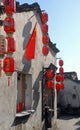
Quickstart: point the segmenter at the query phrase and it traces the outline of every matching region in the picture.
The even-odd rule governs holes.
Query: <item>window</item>
[[[76,99],[76,94],[72,94],[72,98],[75,99]]]
[[[25,109],[31,109],[32,99],[32,76],[30,75],[26,75],[25,82]]]
[[[32,101],[32,75],[28,74],[27,75],[19,72],[17,74],[17,112],[21,112],[25,110],[30,110],[31,109]]]

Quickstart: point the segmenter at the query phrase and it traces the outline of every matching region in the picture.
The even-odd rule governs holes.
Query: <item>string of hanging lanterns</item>
[[[64,73],[63,75],[64,71],[63,67],[64,63],[62,59],[60,59],[59,62],[59,72],[60,73],[56,74],[56,90],[64,89],[64,82],[63,84],[64,80]]]
[[[42,37],[42,41],[43,45],[42,50],[42,54],[45,56],[47,56],[49,52],[49,47],[48,46],[49,42],[48,31],[48,25],[46,24],[48,21],[48,14],[45,12],[44,11],[41,15],[42,25],[42,33],[43,31]]]
[[[47,69],[45,73],[46,81],[46,83],[45,84],[48,89],[53,89],[54,85],[53,79],[55,75],[54,71],[51,69]]]
[[[15,70],[15,61],[12,55],[13,53],[14,51],[15,53],[16,48],[16,46],[15,48],[16,43],[13,37],[13,33],[14,33],[16,29],[15,28],[15,22],[13,16],[14,12],[15,14],[16,8],[16,1],[14,0],[9,0],[11,1],[7,0],[3,0],[4,8],[5,8],[6,18],[4,20],[4,30],[6,34],[6,38],[3,36],[1,36],[0,41],[1,41],[0,46],[0,55],[5,55],[6,53],[6,55],[3,60],[3,69],[5,73],[8,77],[8,86],[10,86],[10,77],[13,73]],[[0,71],[2,69],[1,60],[0,62],[0,69],[1,67]]]

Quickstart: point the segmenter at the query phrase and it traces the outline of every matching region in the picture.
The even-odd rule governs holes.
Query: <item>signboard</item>
[[[0,60],[0,78],[2,74],[2,60]]]
[[[0,55],[2,55],[6,53],[7,49],[7,43],[5,37],[2,35],[0,35]]]

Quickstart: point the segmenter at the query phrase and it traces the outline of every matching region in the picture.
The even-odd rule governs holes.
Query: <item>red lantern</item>
[[[45,77],[49,79],[52,79],[53,78],[55,74],[54,74],[53,70],[49,69],[45,72]]]
[[[64,89],[64,83],[61,83],[61,89]]]
[[[48,89],[52,89],[54,86],[54,82],[51,80],[47,80],[46,85],[46,86]]]
[[[57,74],[56,75],[56,81],[59,82],[61,81],[61,75]]]
[[[15,47],[15,42],[14,38],[10,37],[6,37],[7,41],[7,53],[11,53],[15,51],[16,50]]]
[[[42,32],[44,33],[48,33],[48,25],[46,24],[42,24]]]
[[[45,34],[42,36],[42,40],[43,44],[48,44],[49,42],[49,38],[47,34]]]
[[[45,24],[48,20],[48,14],[44,12],[43,12],[41,16],[43,24],[44,22]]]
[[[61,84],[60,83],[56,83],[56,90],[60,90],[61,88]]]
[[[7,33],[11,33],[15,32],[15,23],[14,19],[10,17],[6,17],[4,21],[5,25],[4,26],[4,31]]]
[[[59,65],[62,66],[63,66],[64,62],[63,64],[63,60],[59,60]]]
[[[14,59],[10,57],[6,57],[3,62],[3,69],[7,76],[8,75],[12,75],[12,74],[15,70],[15,63]]]
[[[13,14],[16,10],[16,1],[14,0],[4,0],[5,12],[8,14]]]
[[[49,47],[47,46],[43,46],[42,49],[43,56],[44,54],[45,56],[48,55],[49,51]]]
[[[64,75],[60,75],[60,81],[64,81]]]
[[[64,73],[64,70],[61,66],[59,69],[59,73],[62,74]]]
[[[7,44],[4,36],[2,35],[0,35],[0,55],[2,55],[6,53],[7,49]]]

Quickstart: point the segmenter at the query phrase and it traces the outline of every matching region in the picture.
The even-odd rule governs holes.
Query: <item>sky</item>
[[[37,2],[40,6],[41,10],[45,10],[48,14],[49,19],[47,23],[49,27],[49,32],[48,30],[49,36],[50,38],[53,43],[56,43],[56,47],[61,51],[57,54],[57,58],[62,58],[64,62],[64,71],[67,72],[71,72],[75,71],[77,73],[79,81],[80,79],[80,0],[16,0],[21,4],[26,3],[31,4],[35,2]],[[57,61],[58,63],[58,60]]]

